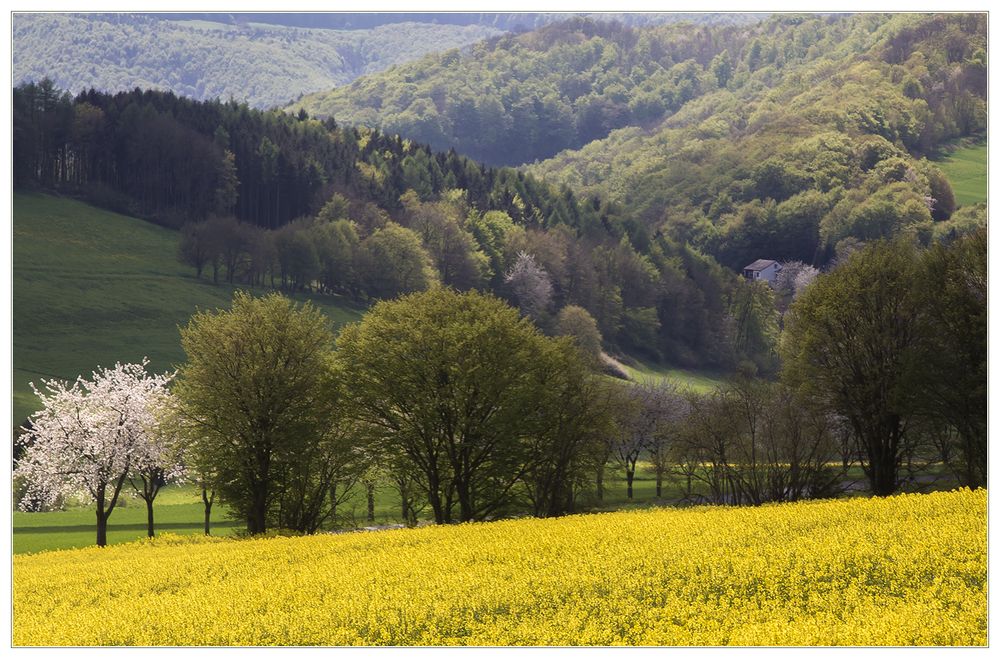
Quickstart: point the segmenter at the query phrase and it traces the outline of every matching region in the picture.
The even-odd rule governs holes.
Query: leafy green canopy
[[[571,341],[546,338],[526,319],[497,298],[473,291],[461,293],[441,288],[377,303],[360,323],[344,328],[337,340],[337,362],[346,384],[348,411],[370,437],[374,452],[412,467],[438,522],[484,519],[506,512],[528,493],[542,513],[550,510],[549,504],[537,502],[543,496],[556,509],[572,500],[572,474],[586,458],[585,441],[598,426],[601,407],[588,405],[591,377]]]
[[[937,449],[966,485],[977,486],[986,484],[986,234],[982,229],[949,245],[918,252],[908,240],[878,241],[857,252],[831,272],[819,276],[791,305],[782,339],[783,378],[824,409],[846,420],[874,494],[889,495],[899,486],[904,456],[912,455],[929,436],[942,445]],[[952,457],[949,429],[956,437],[957,459]]]
[[[190,434],[199,471],[216,475],[213,483],[235,514],[245,518],[250,533],[263,533],[272,525],[312,532],[331,514],[330,483],[350,471],[351,453],[335,422],[339,390],[331,362],[333,335],[324,316],[308,302],[300,306],[277,293],[257,299],[244,292],[236,292],[229,310],[197,312],[181,331],[181,341],[188,360],[179,370],[175,390],[183,423]]]

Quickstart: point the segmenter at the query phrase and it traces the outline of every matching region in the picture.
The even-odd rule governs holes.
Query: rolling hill
[[[495,164],[522,164],[522,169],[549,183],[618,203],[637,226],[629,234],[640,245],[659,232],[699,249],[733,270],[761,257],[825,265],[838,253],[836,248],[908,231],[923,236],[942,233],[931,224],[948,220],[954,206],[946,176],[929,160],[954,140],[984,135],[986,111],[986,26],[983,14],[874,14],[824,15],[778,15],[751,26],[656,26],[636,28],[577,19],[477,44],[464,52],[441,53],[352,82],[349,86],[307,96],[293,106],[346,123],[372,125]]]
[[[117,361],[137,361],[148,356],[151,369],[163,372],[184,359],[176,326],[185,324],[196,308],[228,307],[234,288],[196,279],[193,269],[177,261],[178,233],[143,221],[99,209],[74,200],[39,194],[15,193],[13,200],[13,363],[14,423],[19,425],[38,404],[27,383],[45,378],[71,379]],[[330,298],[316,298],[316,303],[337,325],[360,318],[360,310],[330,303]]]
[[[78,92],[92,87],[103,91],[127,91],[136,87],[161,89],[198,99],[246,100],[253,107],[271,107],[286,104],[303,94],[348,83],[359,75],[372,73],[420,57],[432,51],[462,47],[502,32],[495,28],[476,25],[439,25],[428,23],[405,23],[352,30],[315,29],[263,24],[230,24],[201,20],[173,20],[164,15],[18,13],[13,16],[13,78],[15,83],[50,77],[59,87]]]

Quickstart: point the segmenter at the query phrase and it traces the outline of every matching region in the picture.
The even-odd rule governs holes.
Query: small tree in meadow
[[[161,422],[171,406],[166,402],[170,394],[165,390],[156,395],[156,400],[149,401],[154,404],[152,422],[146,432],[141,436],[133,467],[128,479],[137,496],[145,502],[147,510],[147,537],[154,537],[154,517],[153,504],[155,499],[163,486],[172,481],[181,479],[185,474],[182,444],[167,423]]]
[[[117,364],[112,368],[96,370],[89,381],[80,376],[71,384],[57,380],[43,380],[43,390],[31,386],[42,401],[42,409],[31,416],[31,425],[20,439],[25,449],[13,472],[26,483],[27,491],[21,503],[22,508],[34,503],[51,504],[61,495],[85,495],[96,503],[97,546],[107,545],[107,523],[129,476],[156,462],[158,410],[168,395],[166,387],[171,375],[151,375],[146,372],[147,360],[139,364]]]

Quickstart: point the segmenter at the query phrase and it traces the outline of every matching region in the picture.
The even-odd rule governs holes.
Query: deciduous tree
[[[120,364],[95,371],[90,379],[79,377],[71,384],[56,380],[42,380],[43,389],[34,389],[42,404],[41,410],[32,415],[30,426],[21,438],[26,448],[15,469],[15,476],[23,478],[29,487],[21,507],[31,506],[34,501],[51,502],[61,494],[83,494],[96,504],[97,546],[107,545],[107,524],[129,475],[157,461],[159,443],[157,411],[165,402],[170,375],[151,375],[146,372],[147,360],[139,364]]]
[[[911,439],[908,433],[915,411],[909,365],[919,358],[920,342],[917,321],[919,313],[913,294],[917,259],[913,246],[902,241],[876,242],[857,252],[830,273],[820,276],[793,304],[787,317],[783,340],[784,378],[850,421],[864,469],[875,495],[884,496],[894,493],[899,483],[899,465]]]
[[[281,498],[291,489],[297,489],[299,502],[314,496],[314,506],[328,505],[329,483],[337,478],[336,470],[316,458],[320,446],[325,459],[343,448],[329,436],[336,431],[337,387],[331,360],[333,335],[324,316],[309,303],[301,306],[276,293],[258,299],[238,291],[229,310],[199,311],[181,331],[181,342],[188,360],[179,368],[175,393],[184,422],[199,439],[200,461],[217,474],[216,485],[223,500],[245,519],[250,534],[265,533],[270,523],[289,517],[288,501]],[[312,469],[323,471],[324,483],[317,484]],[[304,517],[292,515],[298,522]]]

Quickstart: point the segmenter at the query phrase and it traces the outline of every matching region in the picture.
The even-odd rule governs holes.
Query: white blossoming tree
[[[522,313],[537,321],[546,311],[552,300],[553,288],[550,277],[546,271],[538,264],[533,256],[521,250],[518,255],[513,265],[505,275],[505,283],[513,295]]]
[[[174,465],[163,467],[162,435],[159,428],[159,410],[164,406],[169,394],[166,387],[172,376],[147,374],[148,359],[139,364],[116,364],[113,368],[97,369],[89,381],[80,376],[72,384],[57,380],[43,380],[41,390],[31,385],[44,407],[33,415],[22,439],[25,450],[15,469],[15,475],[24,479],[28,489],[21,506],[28,502],[51,504],[62,494],[83,495],[91,498],[96,505],[97,546],[106,546],[108,520],[129,477],[145,472],[148,478],[156,468],[162,470],[163,477],[177,473]]]
[[[154,520],[153,503],[163,485],[169,482],[183,479],[186,475],[184,458],[185,446],[182,442],[174,424],[173,409],[168,390],[164,387],[151,393],[146,404],[151,415],[137,445],[133,462],[133,468],[129,471],[128,480],[136,495],[145,502],[147,510],[147,537],[154,537]]]

